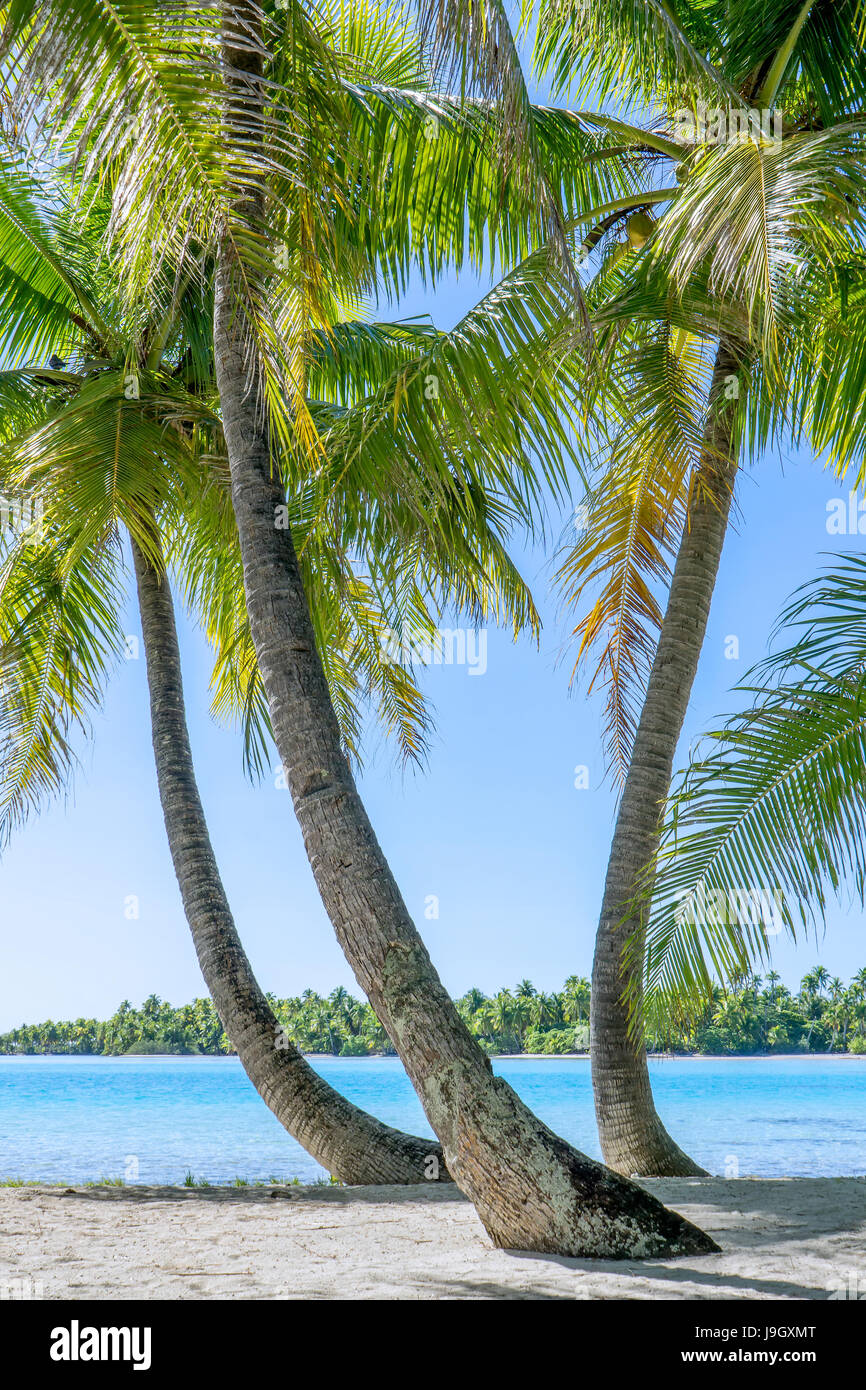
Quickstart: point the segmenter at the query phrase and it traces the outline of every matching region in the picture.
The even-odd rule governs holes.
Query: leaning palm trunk
[[[318,889],[344,952],[360,984],[388,1032],[442,1144],[449,1171],[475,1205],[493,1241],[500,1246],[586,1256],[625,1257],[713,1250],[710,1239],[638,1187],[577,1152],[540,1122],[502,1079],[495,1077],[489,1061],[469,1033],[442,984],[406,908],[369,821],[344,754],[290,533],[274,526],[275,511],[286,503],[283,489],[272,476],[267,435],[256,410],[256,390],[249,390],[243,345],[239,339],[232,259],[224,244],[218,260],[215,319],[215,355],[251,632],[268,700],[273,731]]]
[[[173,862],[201,970],[225,1030],[256,1090],[287,1130],[318,1161],[340,1180],[352,1184],[406,1184],[449,1179],[437,1142],[410,1136],[388,1127],[347,1101],[314,1071],[285,1035],[254,975],[239,938],[218,871],[194,775],[184,707],[180,659],[171,594],[165,571],[156,569],[133,540],[133,551],[149,686],[153,741],[160,797]]]
[[[228,228],[219,241],[215,282],[214,355],[251,634],[267,698],[274,736],[319,892],[354,974],[390,1036],[442,1144],[448,1169],[474,1204],[495,1245],[577,1255],[617,1257],[712,1250],[714,1242],[641,1189],[579,1153],[545,1127],[493,1071],[444,988],[408,912],[366,814],[346,758],[315,636],[291,532],[274,524],[286,498],[271,453],[262,379],[245,310],[247,281]],[[253,141],[262,106],[261,62],[244,35],[256,32],[257,10],[251,2],[225,8],[224,72],[228,90],[226,140]],[[262,225],[261,193],[249,186],[237,188],[238,217]]]
[[[668,795],[676,747],[679,740],[703,642],[727,526],[737,468],[733,405],[727,406],[724,387],[742,364],[732,344],[721,340],[716,358],[710,392],[710,416],[673,574],[670,593],[622,795],[609,860],[593,966],[591,1000],[591,1055],[596,1114],[604,1159],[616,1171],[631,1175],[700,1175],[706,1172],[690,1159],[669,1136],[654,1107],[644,1045],[635,1043],[629,1028],[629,1006],[624,995],[629,989],[632,1005],[639,1005],[641,979],[630,977],[622,955],[625,938],[641,931],[641,915],[628,907],[635,899],[656,846],[662,803]],[[632,960],[642,961],[644,952],[635,950]]]

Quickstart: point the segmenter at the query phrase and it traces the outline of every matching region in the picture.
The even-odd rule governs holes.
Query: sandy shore
[[[825,1299],[836,1289],[866,1289],[866,1178],[764,1180],[654,1179],[645,1185],[716,1237],[722,1254],[674,1261],[599,1262],[505,1252],[493,1249],[470,1204],[451,1188],[328,1188],[260,1189],[102,1188],[66,1190],[51,1188],[0,1189],[0,1294],[22,1290],[43,1298],[225,1298],[398,1299],[510,1298]]]

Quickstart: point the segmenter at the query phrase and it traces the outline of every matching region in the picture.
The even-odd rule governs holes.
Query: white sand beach
[[[0,1188],[0,1292],[51,1299],[203,1298],[326,1299],[823,1299],[866,1294],[866,1178],[733,1179],[709,1178],[647,1180],[646,1187],[713,1235],[723,1249],[719,1255],[665,1261],[601,1262],[499,1251],[492,1246],[470,1204],[453,1188],[73,1188]]]

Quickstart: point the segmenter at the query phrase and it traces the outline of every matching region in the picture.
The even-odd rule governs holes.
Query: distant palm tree
[[[827,989],[831,982],[829,971],[821,965],[814,967],[813,973],[817,992],[820,996]]]
[[[532,1023],[537,1026],[543,1026],[554,1022],[557,1018],[559,1012],[557,999],[556,995],[548,995],[543,992],[537,992],[530,998],[529,1015]]]
[[[571,1022],[581,1023],[589,1014],[591,994],[591,989],[589,980],[583,977],[571,976],[565,981],[564,995],[566,1018]]]
[[[470,1013],[477,1013],[485,1002],[486,997],[481,990],[473,987],[462,997]]]

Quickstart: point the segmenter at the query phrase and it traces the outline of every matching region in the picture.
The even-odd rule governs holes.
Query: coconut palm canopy
[[[840,330],[840,278],[847,290],[862,240],[862,6],[776,5],[756,23],[749,7],[644,7],[544,3],[536,15],[534,65],[563,93],[598,102],[595,110],[541,107],[530,102],[514,39],[500,6],[422,5],[418,26],[382,8],[332,4],[316,16],[289,2],[260,10],[269,76],[268,147],[255,170],[241,139],[234,175],[219,143],[226,96],[217,60],[219,16],[198,7],[56,3],[8,6],[6,33],[17,121],[30,135],[75,152],[85,185],[112,189],[108,228],[127,299],[165,302],[179,275],[198,285],[215,230],[228,217],[247,271],[249,320],[266,365],[268,402],[287,470],[315,476],[321,431],[309,404],[318,363],[333,358],[334,290],[351,304],[374,292],[399,293],[414,269],[434,281],[443,270],[496,257],[524,281],[554,280],[559,311],[570,290],[579,324],[591,301],[596,351],[565,390],[584,469],[594,480],[581,513],[582,533],[561,558],[558,579],[575,620],[579,662],[595,652],[592,678],[608,691],[609,752],[616,776],[624,775],[707,410],[714,342],[722,330],[740,344],[741,422],[753,456],[783,429],[812,423],[822,443],[834,437],[833,406],[817,398],[830,380],[839,410],[855,410],[862,376],[847,352],[856,335]],[[484,429],[512,456],[516,442],[487,341],[476,341],[472,383],[439,382],[434,405],[425,387],[445,363],[407,354],[409,328],[384,338],[359,326],[341,333],[342,356],[380,389],[349,421],[330,420],[331,445],[350,454],[359,491],[395,467],[385,414],[433,468],[464,469],[444,443],[452,429],[466,437],[466,400],[487,401]],[[267,185],[266,225],[246,225],[229,194],[233,179],[245,172]],[[846,371],[843,380],[814,365],[816,323]],[[519,449],[557,429],[540,411],[526,421]],[[520,334],[507,297],[493,308],[496,329]],[[572,258],[589,264],[593,281],[583,295],[575,289]],[[470,491],[445,480],[452,504],[465,507]],[[765,111],[782,113],[778,125],[748,119]]]
[[[487,138],[478,116],[432,100],[419,84],[418,47],[404,25],[382,32],[356,8],[336,14],[334,41],[352,104],[362,106],[372,165],[387,137],[405,164],[415,140],[422,174],[435,151],[436,166],[414,182],[410,236],[402,246],[389,230],[398,220],[392,206],[408,192],[398,176],[378,186],[357,254],[365,257],[364,235],[376,235],[377,277],[393,288],[405,274],[413,246],[438,274],[456,209],[476,198],[473,237],[500,235],[522,259],[448,335],[423,322],[383,323],[358,315],[358,274],[336,292],[332,280],[305,328],[303,409],[315,430],[314,460],[303,463],[294,438],[279,453],[292,484],[290,510],[334,700],[349,751],[360,751],[360,707],[370,695],[406,756],[422,756],[428,716],[410,669],[381,659],[385,632],[430,632],[446,605],[531,630],[538,624],[535,606],[505,547],[512,527],[541,525],[543,483],[562,489],[571,448],[561,405],[571,375],[560,364],[570,311],[542,247],[532,252],[523,202],[503,202],[498,229],[478,198],[479,170],[490,185]],[[43,546],[24,536],[6,558],[3,587],[8,698],[4,739],[4,824],[18,820],[29,801],[62,784],[70,765],[69,724],[82,722],[98,698],[119,637],[116,528],[122,521],[145,549],[154,542],[154,515],[187,596],[217,650],[213,705],[219,714],[241,715],[248,765],[260,772],[268,749],[268,718],[244,609],[212,360],[208,246],[167,246],[133,296],[125,278],[125,243],[114,225],[125,194],[124,171],[112,155],[95,193],[80,173],[101,145],[88,129],[74,175],[44,161],[5,159],[0,180],[0,284],[7,334],[3,351],[4,485],[41,497]],[[581,124],[545,115],[551,163],[567,159],[576,171],[570,198],[582,196],[579,154],[592,139]],[[281,277],[281,244],[265,304],[272,328],[291,316],[295,288]],[[475,149],[474,170],[454,168],[453,206],[431,195],[444,173]],[[371,70],[394,86],[359,94]],[[592,197],[613,185],[589,175]],[[423,122],[437,121],[435,137],[425,139]]]
[[[862,413],[864,360],[859,322],[850,312],[863,272],[864,11],[862,5],[715,5],[604,5],[548,0],[540,6],[535,45],[536,66],[564,92],[600,100],[604,111],[584,115],[640,153],[650,219],[605,207],[586,214],[587,241],[605,255],[598,334],[604,364],[592,399],[597,427],[588,438],[599,478],[581,513],[582,534],[565,550],[558,576],[566,601],[582,613],[574,629],[580,664],[595,650],[594,675],[607,690],[609,747],[615,775],[624,778],[662,616],[662,602],[705,436],[712,364],[720,334],[734,346],[738,365],[725,394],[740,403],[735,429],[742,466],[757,461],[767,444],[792,433],[850,459]],[[623,118],[636,110],[643,116],[638,126]]]

